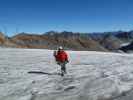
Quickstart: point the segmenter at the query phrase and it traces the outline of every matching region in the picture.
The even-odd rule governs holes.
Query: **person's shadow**
[[[39,74],[52,75],[61,75],[61,73],[51,73],[39,71],[30,71],[27,73],[32,74]]]

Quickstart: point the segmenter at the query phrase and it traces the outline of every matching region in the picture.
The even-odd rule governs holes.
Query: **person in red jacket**
[[[61,66],[61,74],[63,77],[66,72],[66,64],[69,62],[67,53],[65,52],[61,46],[58,48],[58,51],[54,51],[54,56],[57,63],[57,64]]]

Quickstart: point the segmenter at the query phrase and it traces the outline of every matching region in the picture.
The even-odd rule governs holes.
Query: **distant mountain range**
[[[125,43],[129,43],[130,45],[133,45],[132,40],[133,42],[133,31],[125,32],[121,31],[115,32],[94,33],[76,33],[64,31],[65,32],[61,32],[49,31],[51,32],[47,32],[41,35],[36,34],[20,33],[14,36],[10,37],[6,36],[2,33],[0,31],[0,46],[3,47],[23,48],[39,48],[44,49],[42,48],[49,49],[57,49],[58,46],[62,45],[65,49],[76,50],[86,50],[103,51],[118,51],[118,49],[125,51],[125,49],[123,50],[121,46],[121,45]],[[127,49],[132,49],[130,48],[129,48]],[[131,42],[131,44],[130,43]]]

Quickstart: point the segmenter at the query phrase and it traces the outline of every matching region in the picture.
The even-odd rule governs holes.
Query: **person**
[[[66,64],[70,61],[68,59],[68,55],[64,50],[62,46],[61,45],[58,49],[58,51],[54,51],[54,56],[57,63],[57,64],[61,66],[61,76],[65,76],[63,75],[67,73],[66,70]]]

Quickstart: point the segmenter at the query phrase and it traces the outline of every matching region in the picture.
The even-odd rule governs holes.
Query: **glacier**
[[[132,100],[125,96],[127,94],[132,95],[133,83],[133,54],[117,53],[106,52],[86,51],[68,51],[70,63],[67,64],[67,74],[63,77],[57,74],[60,72],[60,66],[57,65],[53,56],[53,50],[41,49],[26,49],[0,48],[0,100]],[[45,74],[27,73],[30,71],[40,71],[45,72],[51,74]]]

